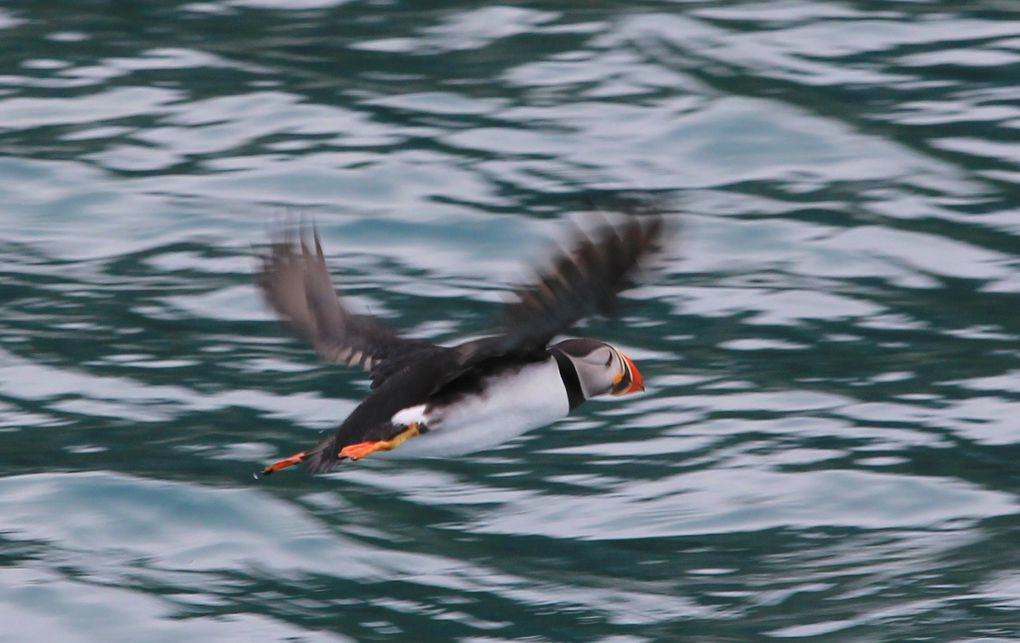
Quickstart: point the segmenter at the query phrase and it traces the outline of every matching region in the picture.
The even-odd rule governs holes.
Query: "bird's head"
[[[590,339],[570,339],[555,344],[552,348],[568,358],[575,368],[582,391],[586,399],[606,395],[624,395],[644,391],[643,378],[634,363],[620,351],[607,343]]]

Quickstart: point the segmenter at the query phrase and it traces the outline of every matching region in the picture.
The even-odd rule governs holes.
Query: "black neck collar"
[[[569,409],[572,410],[581,404],[585,399],[575,367],[569,358],[564,355],[561,351],[554,349],[550,351],[555,359],[568,396]]]

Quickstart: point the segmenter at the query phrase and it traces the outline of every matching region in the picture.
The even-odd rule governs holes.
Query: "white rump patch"
[[[410,426],[412,423],[427,424],[425,414],[426,404],[421,404],[416,406],[406,408],[399,411],[391,417],[391,423],[402,426]]]

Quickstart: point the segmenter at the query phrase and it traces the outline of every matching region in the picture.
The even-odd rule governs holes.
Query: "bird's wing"
[[[631,279],[642,260],[657,247],[663,228],[663,218],[657,214],[633,215],[615,223],[609,222],[589,234],[576,228],[574,248],[556,254],[543,271],[539,271],[533,283],[517,288],[515,301],[505,308],[499,334],[465,343],[455,348],[460,362],[466,367],[500,355],[532,352],[543,349],[553,337],[565,331],[582,319],[594,314],[610,316],[615,313],[619,293],[631,285]]]
[[[359,367],[373,374],[374,385],[378,384],[377,369],[385,363],[411,354],[441,348],[425,341],[402,338],[382,322],[372,316],[354,314],[347,310],[332,284],[317,232],[313,230],[312,245],[306,239],[303,230],[295,234],[289,229],[275,239],[261,258],[261,265],[256,275],[256,282],[268,303],[273,307],[283,322],[311,344],[325,361]]]

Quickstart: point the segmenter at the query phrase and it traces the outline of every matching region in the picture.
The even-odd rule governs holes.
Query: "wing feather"
[[[311,244],[302,230],[295,235],[293,230],[286,230],[271,243],[266,254],[261,257],[261,266],[256,275],[256,282],[266,299],[284,323],[313,346],[323,360],[361,368],[373,374],[373,387],[381,382],[375,369],[387,361],[424,350],[440,348],[428,342],[403,338],[373,316],[354,314],[347,309],[333,286],[317,231],[313,229]]]
[[[556,254],[544,270],[538,272],[533,282],[520,287],[515,292],[515,301],[505,308],[498,334],[456,346],[462,364],[468,366],[489,358],[510,353],[526,353],[543,349],[553,337],[564,332],[580,320],[594,314],[612,316],[616,311],[619,293],[629,286],[642,261],[658,247],[663,228],[663,217],[657,214],[630,215],[621,221],[607,223],[589,234],[575,227],[573,249]]]

